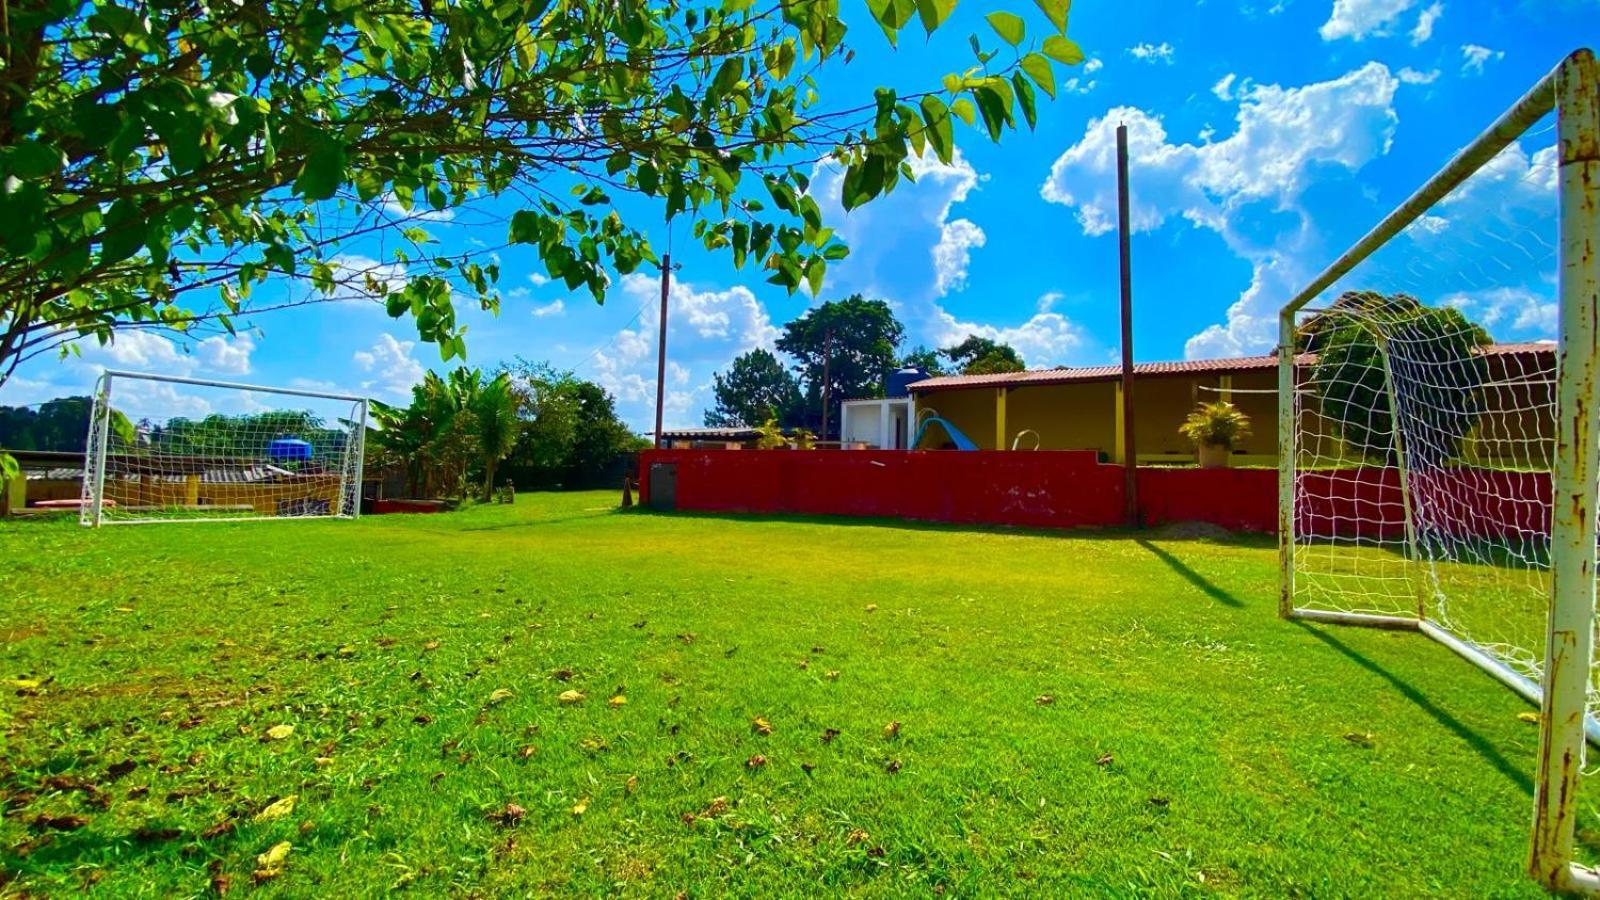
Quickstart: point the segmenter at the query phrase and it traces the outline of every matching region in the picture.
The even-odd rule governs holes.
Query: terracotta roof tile
[[[1121,377],[1120,365],[1089,367],[1061,367],[1020,372],[965,376],[941,376],[912,383],[909,388],[914,393],[985,387],[1012,387],[1112,381]],[[1136,377],[1201,374],[1228,374],[1276,369],[1277,363],[1276,354],[1258,356],[1144,363],[1136,363],[1133,370]],[[1485,349],[1487,354],[1553,353],[1555,344],[1548,342],[1497,343]],[[1314,359],[1310,354],[1303,354],[1296,362],[1305,365]]]

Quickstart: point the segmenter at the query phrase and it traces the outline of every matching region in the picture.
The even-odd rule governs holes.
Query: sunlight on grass
[[[369,894],[408,884],[425,894],[611,893],[669,895],[855,893],[1221,893],[1337,895],[1537,895],[1522,874],[1537,729],[1517,717],[1529,707],[1442,648],[1414,635],[1313,627],[1276,620],[1276,550],[1264,539],[1211,542],[1169,536],[956,529],[910,523],[616,513],[609,494],[538,495],[449,515],[84,530],[65,522],[0,524],[8,602],[0,613],[2,854],[6,889],[55,894],[95,883],[113,894],[200,894],[219,883],[301,895]]]

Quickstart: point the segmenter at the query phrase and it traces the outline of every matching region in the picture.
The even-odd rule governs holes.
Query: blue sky
[[[1079,3],[1072,11],[1070,34],[1089,54],[1053,102],[1042,102],[1038,130],[1008,135],[998,146],[973,131],[958,131],[960,154],[954,165],[920,164],[918,181],[848,216],[837,205],[837,173],[820,169],[813,189],[832,196],[824,212],[854,252],[829,272],[821,300],[861,292],[893,303],[913,343],[938,346],[975,332],[1010,342],[1032,366],[1102,364],[1119,352],[1113,138],[1118,121],[1130,127],[1134,208],[1135,350],[1141,361],[1265,353],[1274,341],[1274,311],[1337,254],[1422,182],[1569,51],[1600,32],[1600,0],[1209,0],[1203,3]],[[1458,304],[1503,341],[1553,337],[1554,185],[1549,128],[1539,128],[1353,276],[1348,284],[1413,292],[1428,302]],[[425,368],[447,368],[409,325],[365,304],[335,303],[261,316],[239,337],[183,341],[155,334],[128,334],[111,347],[85,347],[81,357],[31,361],[0,392],[0,404],[28,403],[85,390],[103,366],[269,384],[325,387],[399,400]],[[525,247],[502,258],[504,305],[498,318],[468,312],[469,364],[489,366],[517,355],[573,369],[611,389],[627,422],[644,431],[653,416],[657,279],[651,273],[618,279],[605,305],[539,277],[543,267]],[[667,424],[699,425],[714,372],[751,347],[770,346],[782,326],[817,300],[765,284],[760,274],[695,247],[681,219],[672,241],[677,270],[670,323]],[[1045,20],[1027,3],[969,2],[927,43],[909,33],[894,52],[861,10],[848,13],[855,59],[819,79],[831,106],[869,99],[876,84],[920,91],[968,63],[967,34],[989,34],[981,15],[997,7],[1016,9],[1042,37]],[[504,224],[476,227],[471,213],[423,224],[448,248],[502,242]],[[351,265],[372,266],[384,253],[377,246],[351,249]],[[648,225],[659,209],[633,202],[623,212]],[[175,398],[151,396],[149,414],[177,411]],[[659,250],[670,238],[664,223],[650,229]]]

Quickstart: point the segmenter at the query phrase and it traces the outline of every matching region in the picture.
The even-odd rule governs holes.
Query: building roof
[[[908,388],[914,393],[987,387],[1014,387],[1112,381],[1120,378],[1122,368],[1118,365],[1088,367],[1064,367],[997,374],[941,376],[914,382]],[[1134,364],[1134,376],[1139,377],[1198,375],[1223,375],[1276,369],[1278,363],[1276,354],[1258,356],[1162,362],[1138,363]],[[1554,354],[1555,345],[1549,342],[1495,343],[1482,351],[1489,355]],[[1302,354],[1295,362],[1303,365],[1314,361],[1314,355]]]
[[[729,441],[753,439],[761,435],[759,429],[747,426],[734,426],[732,427],[712,427],[665,429],[661,435],[663,440],[720,440]]]

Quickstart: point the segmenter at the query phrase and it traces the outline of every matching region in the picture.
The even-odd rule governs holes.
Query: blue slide
[[[944,418],[933,416],[924,420],[920,426],[910,446],[914,448],[919,446],[924,435],[930,425],[937,423],[942,426],[956,446],[957,450],[972,451],[979,449],[965,434]]]

